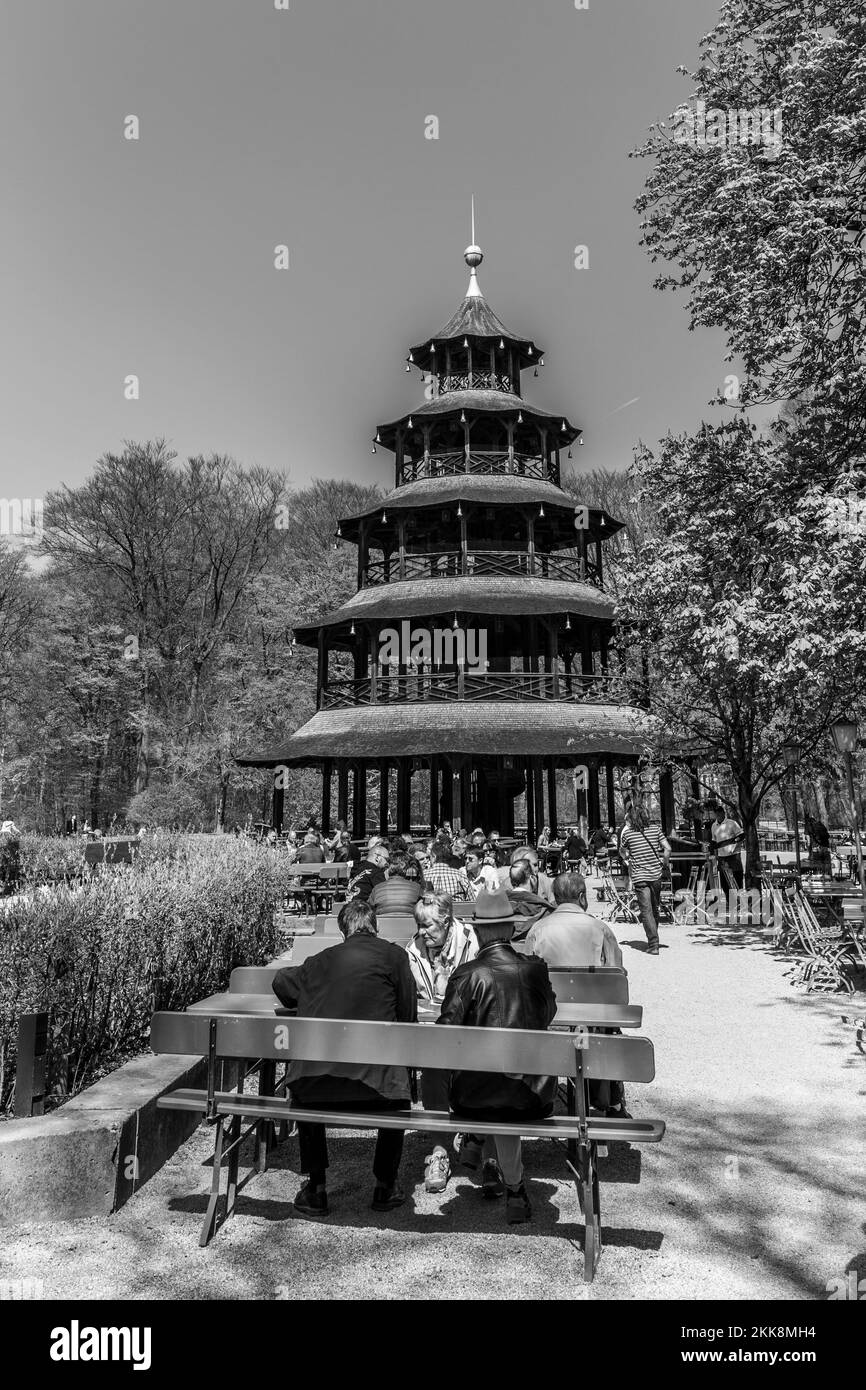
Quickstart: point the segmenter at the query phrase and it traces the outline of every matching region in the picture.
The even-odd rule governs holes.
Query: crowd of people
[[[523,843],[504,853],[496,836],[450,834],[445,829],[420,849],[409,836],[372,837],[352,872],[338,922],[344,941],[278,973],[273,986],[278,997],[301,1016],[416,1022],[419,1003],[439,1005],[438,1025],[547,1029],[557,1008],[549,970],[623,965],[620,949],[610,926],[589,911],[585,876],[570,866],[553,878],[543,870],[538,848]],[[512,1136],[485,1138],[473,1132],[472,1121],[540,1119],[551,1114],[557,1079],[468,1072],[450,1074],[427,1069],[420,1076],[420,1098],[425,1111],[456,1115],[466,1125],[450,1144],[450,1129],[434,1134],[424,1171],[425,1190],[441,1194],[450,1180],[453,1163],[479,1172],[484,1197],[503,1198],[509,1225],[531,1220],[531,1204],[524,1176],[520,1138]],[[288,1080],[294,1104],[301,1108],[407,1110],[413,1085],[406,1068],[290,1063]],[[326,1138],[321,1124],[298,1123],[303,1185],[293,1204],[300,1215],[315,1218],[328,1215]],[[390,1127],[379,1129],[373,1162],[373,1209],[386,1212],[406,1201],[398,1179],[404,1130]],[[606,1114],[627,1117],[623,1088],[613,1081],[594,1086],[592,1104]],[[416,931],[406,946],[382,939],[378,922],[394,914],[412,914]],[[454,916],[456,901],[474,903],[471,918]],[[526,944],[519,954],[512,943],[522,939]],[[312,830],[303,837],[313,847]]]

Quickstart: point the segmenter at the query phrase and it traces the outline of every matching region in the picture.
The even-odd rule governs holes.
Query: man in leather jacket
[[[516,918],[505,892],[483,893],[477,900],[473,923],[479,947],[477,957],[457,968],[449,978],[438,1023],[444,1025],[546,1030],[555,1015],[556,1003],[545,961],[519,955],[510,944]],[[557,1078],[468,1072],[463,1071],[451,1075],[449,1098],[452,1111],[471,1122],[472,1118],[500,1120],[540,1119],[552,1113]],[[496,1136],[485,1141],[485,1150],[493,1145],[506,1188],[506,1219],[511,1225],[531,1218],[531,1207],[525,1186],[520,1137]],[[482,1141],[466,1135],[460,1154],[467,1166],[476,1166]],[[485,1195],[501,1195],[485,1182]]]

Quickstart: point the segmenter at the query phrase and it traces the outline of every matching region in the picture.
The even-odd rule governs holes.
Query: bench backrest
[[[394,914],[377,915],[377,922],[378,934],[382,939],[390,940],[399,939],[407,939],[416,933],[417,927],[414,917],[409,914]],[[335,915],[323,918],[323,935],[341,940],[342,934],[338,925],[338,919]],[[316,919],[316,930],[318,935],[318,919]]]
[[[553,1032],[320,1019],[266,1018],[259,1016],[222,1015],[215,1020],[217,1057],[240,1059],[300,1060],[536,1075],[568,1076],[574,1073],[578,1061],[588,1079],[648,1082],[654,1078],[654,1052],[650,1039],[631,1036]],[[206,1014],[180,1013],[156,1013],[151,1022],[151,1050],[156,1054],[208,1055],[211,1021]]]
[[[302,963],[311,956],[337,945],[343,940],[342,936],[320,935],[306,937],[295,937],[293,944],[291,965],[297,965]],[[405,946],[411,938],[410,933],[390,935],[380,931],[381,939],[387,940],[398,946]]]
[[[552,987],[558,1003],[591,1003],[624,1005],[629,1003],[628,977],[625,972],[617,967],[596,969],[550,969],[549,973]]]

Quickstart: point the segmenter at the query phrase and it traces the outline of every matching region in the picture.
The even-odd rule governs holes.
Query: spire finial
[[[467,297],[483,297],[476,276],[476,269],[483,259],[483,253],[475,242],[475,219],[474,194],[471,194],[471,234],[472,240],[471,245],[467,247],[464,253],[464,258],[470,269],[470,280],[467,292]]]

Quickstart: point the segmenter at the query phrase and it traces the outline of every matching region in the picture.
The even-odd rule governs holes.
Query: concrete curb
[[[74,1219],[110,1214],[124,1204],[140,1185],[147,1181],[199,1126],[200,1115],[157,1109],[157,1099],[178,1086],[201,1088],[205,1085],[206,1063],[198,1057],[144,1055],[122,1066],[50,1115],[0,1123],[0,1224]]]

